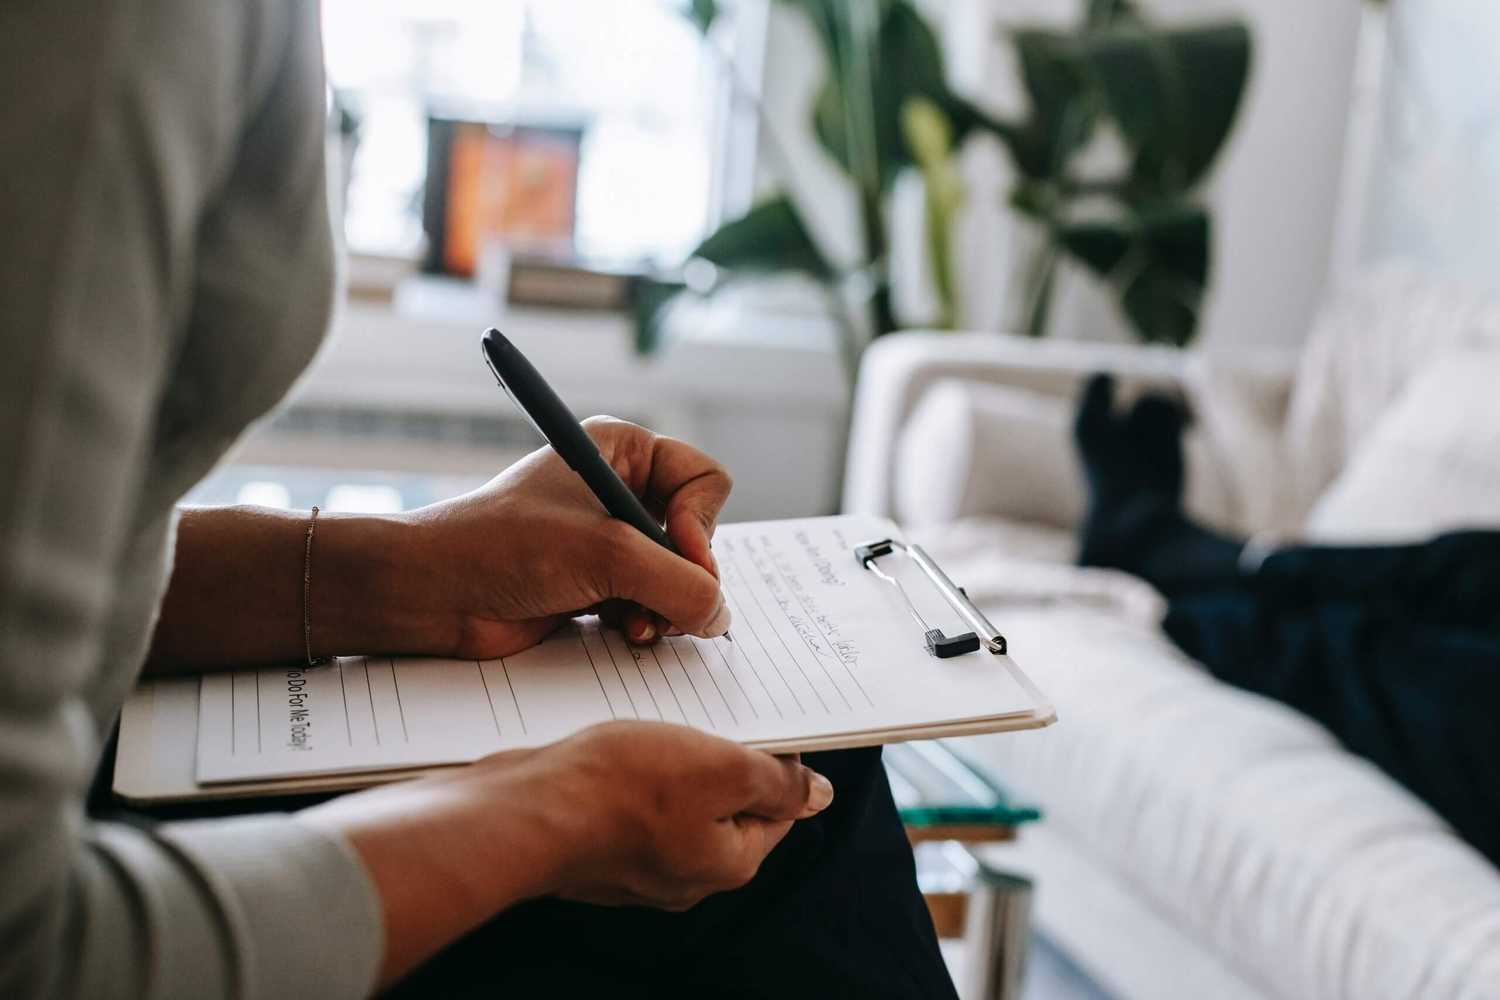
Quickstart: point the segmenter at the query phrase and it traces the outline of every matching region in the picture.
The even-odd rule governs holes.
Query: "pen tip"
[[[732,644],[733,644],[732,636],[727,630],[722,636]]]

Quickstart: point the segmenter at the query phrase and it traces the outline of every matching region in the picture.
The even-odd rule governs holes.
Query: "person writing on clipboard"
[[[678,556],[607,516],[552,451],[533,453],[475,493],[400,517],[351,517],[247,508],[176,510],[176,501],[220,459],[246,425],[273,407],[312,356],[327,324],[335,280],[324,183],[324,87],[316,5],[299,0],[167,0],[88,5],[71,0],[14,0],[0,8],[0,146],[6,159],[0,202],[0,871],[0,997],[353,997],[379,990],[410,996],[504,995],[953,997],[876,750],[777,759],[683,727],[620,722],[535,751],[501,754],[438,777],[348,795],[295,811],[162,823],[113,813],[107,794],[88,795],[91,773],[108,774],[108,732],[139,672],[297,661],[339,651],[494,657],[535,643],[572,610],[602,605],[631,638],[648,642],[668,627],[714,636],[728,627],[708,543],[730,479],[702,453],[619,420],[587,427],[605,457],[663,519]],[[305,579],[304,545],[315,528],[318,562]]]

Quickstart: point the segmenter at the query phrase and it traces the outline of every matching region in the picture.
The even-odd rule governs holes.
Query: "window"
[[[760,41],[750,36],[764,28],[764,3],[729,4],[706,41],[683,15],[684,0],[324,0],[325,45],[330,85],[358,125],[347,176],[344,231],[352,251],[412,256],[422,243],[421,209],[427,159],[427,122],[430,114],[510,125],[581,128],[573,241],[578,256],[615,262],[677,263],[724,215],[745,208],[750,189],[743,162],[752,159],[753,119],[748,111],[731,111],[728,62]]]

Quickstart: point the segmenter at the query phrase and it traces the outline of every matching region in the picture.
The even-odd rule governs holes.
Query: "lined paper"
[[[593,618],[573,620],[535,647],[514,656],[485,661],[345,656],[326,666],[205,675],[201,682],[196,778],[206,783],[425,766],[468,761],[500,750],[545,744],[611,718],[657,720],[688,725],[751,744],[774,744],[1026,713],[1034,707],[1033,697],[999,659],[982,652],[943,661],[927,655],[920,630],[893,589],[860,567],[851,554],[855,543],[895,533],[892,525],[877,519],[838,517],[722,526],[713,542],[736,641],[675,636],[648,647],[635,647]]]

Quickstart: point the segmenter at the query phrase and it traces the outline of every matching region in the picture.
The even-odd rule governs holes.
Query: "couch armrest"
[[[865,350],[856,392],[844,486],[843,507],[846,512],[893,516],[895,459],[900,434],[927,389],[940,380],[963,380],[1011,386],[1050,396],[1071,399],[1084,378],[1096,371],[1111,371],[1126,384],[1180,387],[1184,377],[1186,354],[1174,348],[1038,339],[988,333],[907,332],[883,337]]]

